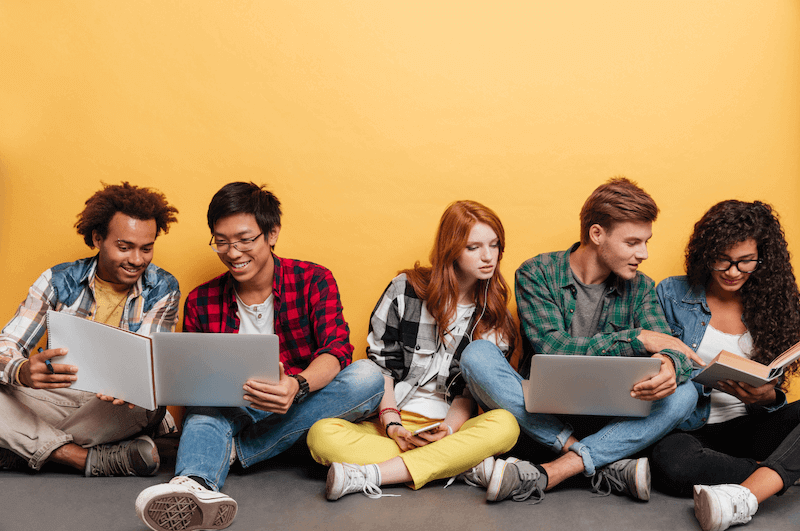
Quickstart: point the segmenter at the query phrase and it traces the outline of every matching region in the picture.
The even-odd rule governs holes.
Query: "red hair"
[[[431,267],[422,267],[418,261],[413,268],[402,271],[418,296],[426,302],[427,309],[436,321],[440,339],[445,342],[445,334],[455,315],[459,296],[455,262],[465,249],[472,227],[478,223],[487,224],[498,237],[498,263],[493,276],[476,284],[474,299],[476,306],[476,319],[480,314],[478,308],[482,308],[484,303],[484,293],[486,293],[486,312],[475,327],[475,338],[484,337],[488,332],[495,330],[499,338],[509,345],[509,356],[517,338],[516,326],[508,309],[510,290],[499,269],[505,246],[505,232],[499,217],[488,207],[473,201],[458,201],[449,205],[441,217],[433,248],[430,255]]]

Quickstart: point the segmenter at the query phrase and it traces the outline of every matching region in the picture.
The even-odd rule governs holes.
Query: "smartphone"
[[[441,424],[441,422],[436,422],[436,423],[429,425],[419,429],[414,432],[413,431],[413,435],[417,435],[424,432],[433,430]]]

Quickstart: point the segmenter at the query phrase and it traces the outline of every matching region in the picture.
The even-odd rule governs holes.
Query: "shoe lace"
[[[94,474],[117,475],[127,475],[130,468],[127,464],[126,458],[127,454],[125,445],[121,444],[106,444],[95,448],[95,458],[92,464],[92,471]]]
[[[591,490],[596,496],[601,497],[609,496],[613,490],[620,492],[624,491],[625,487],[624,481],[619,477],[616,469],[605,469],[600,471],[591,478]]]
[[[347,478],[347,483],[352,483],[358,486],[363,494],[372,499],[378,499],[382,497],[398,497],[401,495],[395,494],[383,494],[381,488],[374,483],[368,480],[363,472],[356,467],[347,466],[343,468]],[[363,480],[363,485],[358,485],[362,482]]]
[[[175,476],[170,482],[170,484],[177,484],[187,488],[194,491],[204,491],[208,490],[204,488],[191,478],[184,476]]]
[[[731,495],[731,500],[733,508],[732,523],[745,523],[749,521],[751,515],[749,511],[748,500],[750,493],[749,491],[741,491]]]
[[[463,480],[468,486],[482,488],[486,488],[486,485],[480,482],[477,478],[477,473],[474,467],[473,469],[458,475],[450,477],[446,483],[443,488],[446,488],[450,486],[458,479]]]
[[[519,487],[511,494],[514,501],[524,501],[533,498],[530,504],[538,504],[544,499],[544,493],[538,481],[540,477],[537,471],[532,471],[522,470],[518,467],[521,483]]]

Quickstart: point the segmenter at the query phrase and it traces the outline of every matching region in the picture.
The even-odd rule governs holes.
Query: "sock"
[[[208,490],[212,490],[203,478],[196,476],[187,476],[191,479],[198,483],[199,485]]]
[[[546,489],[547,485],[549,481],[549,477],[546,471],[541,465],[535,464],[534,465],[534,466],[541,474],[545,479],[545,484],[542,490]]]

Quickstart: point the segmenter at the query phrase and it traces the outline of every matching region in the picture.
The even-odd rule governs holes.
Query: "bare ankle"
[[[88,450],[74,443],[67,443],[53,451],[50,456],[49,460],[56,463],[72,467],[82,471],[85,469]]]

